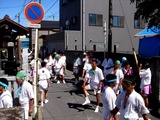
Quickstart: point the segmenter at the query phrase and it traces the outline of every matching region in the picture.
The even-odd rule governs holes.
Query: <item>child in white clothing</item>
[[[121,118],[121,120],[138,120],[139,118],[140,113],[142,115],[144,120],[148,120],[147,114],[149,113],[148,109],[145,106],[144,101],[140,94],[135,91],[134,89],[135,85],[135,81],[133,77],[134,76],[126,76],[123,81],[123,87],[124,91],[119,95],[116,102],[116,106],[114,110],[111,111],[112,115],[116,115],[119,110],[120,110]]]
[[[102,113],[104,120],[110,120],[112,117],[111,113],[109,112],[114,109],[116,105],[115,104],[117,98],[115,93],[114,92],[113,87],[115,87],[117,83],[116,84],[117,78],[115,75],[111,74],[108,74],[110,75],[107,75],[105,80],[104,81],[105,88],[104,89],[102,95],[102,100],[103,106],[104,108]],[[116,115],[112,118],[114,118],[114,120],[118,120],[117,116]]]

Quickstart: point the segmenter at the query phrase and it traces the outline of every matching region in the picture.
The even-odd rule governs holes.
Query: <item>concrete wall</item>
[[[82,49],[82,35],[81,31],[65,31],[65,49],[67,46],[69,50],[75,50],[75,46],[77,46],[77,51],[81,51]]]
[[[55,33],[53,31],[49,30],[39,30],[39,37],[42,35],[49,35]],[[34,48],[35,42],[35,30],[33,28],[31,34],[32,32],[32,48]],[[41,38],[39,38],[39,49],[42,44],[43,46],[43,39]]]
[[[50,35],[49,34],[46,38],[47,42],[48,53],[51,53],[53,50],[54,48],[56,51],[60,51],[58,50],[63,51],[64,51],[64,47],[65,49],[64,44],[64,40],[62,39],[54,39],[54,34]]]

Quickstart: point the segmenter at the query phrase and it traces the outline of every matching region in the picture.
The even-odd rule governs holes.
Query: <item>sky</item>
[[[26,27],[29,22],[26,18],[24,14],[24,12],[25,6],[30,2],[37,1],[39,0],[0,0],[0,19],[3,19],[6,14],[9,15],[10,19],[15,20],[13,21],[18,22],[18,13],[20,13],[20,24]],[[45,14],[44,15],[43,21],[44,20],[55,20],[55,21],[59,20],[59,0],[41,0],[41,5],[43,6]]]

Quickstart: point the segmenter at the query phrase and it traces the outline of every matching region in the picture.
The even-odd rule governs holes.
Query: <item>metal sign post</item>
[[[38,105],[37,102],[38,104],[38,92],[37,88],[38,78],[38,28],[42,27],[38,24],[34,24],[37,23],[38,23],[43,19],[44,15],[44,10],[42,6],[40,6],[42,5],[36,2],[32,2],[30,3],[25,7],[25,11],[24,11],[26,18],[33,24],[28,24],[28,27],[35,28],[36,28],[35,43],[35,52],[34,61],[35,59],[34,66],[34,80],[33,85],[35,86],[33,86],[35,98],[34,96],[34,117],[36,120],[36,114],[38,114],[37,111],[38,113],[37,109]]]
[[[35,94],[34,101],[34,119],[36,117],[37,109],[37,98],[38,100],[37,95],[37,82],[38,78],[37,80],[38,76],[37,74],[38,72],[38,58],[37,60],[38,54],[38,29],[36,29],[35,40],[35,52],[34,59],[35,59],[34,66],[34,71],[35,73],[33,85],[34,85],[34,96]]]

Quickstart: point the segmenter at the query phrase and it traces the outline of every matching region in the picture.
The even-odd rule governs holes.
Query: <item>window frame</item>
[[[134,29],[145,29],[145,24],[145,20],[141,18],[136,18],[138,19],[134,18]],[[137,28],[136,23],[136,19],[138,21],[139,19],[139,26]],[[144,23],[142,23],[143,21]],[[144,25],[144,26],[143,27],[143,25]]]
[[[102,27],[103,27],[103,14],[101,14],[89,13],[88,19],[89,21],[89,26]],[[96,15],[94,16],[95,18],[94,19],[96,20],[94,20],[95,24],[91,24],[90,19],[91,14],[92,15]],[[97,16],[101,16],[102,18],[102,23],[101,24],[97,24],[98,22],[97,18],[99,17]]]
[[[125,27],[125,23],[124,20],[125,19],[124,16],[118,16],[118,15],[114,15],[112,16],[112,27],[116,27],[116,28],[124,28]],[[117,23],[118,25],[116,26],[113,24],[114,22],[113,21],[114,21],[114,17],[117,17]],[[118,21],[119,20],[119,18],[122,18],[123,19],[123,25],[121,25],[120,23],[122,22]],[[120,24],[120,25],[119,24]]]

